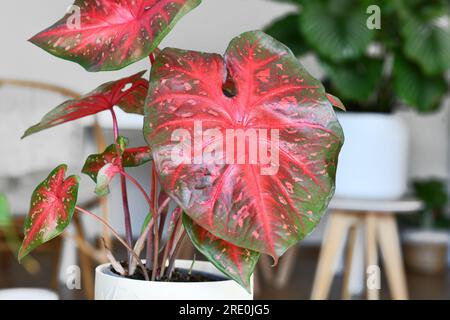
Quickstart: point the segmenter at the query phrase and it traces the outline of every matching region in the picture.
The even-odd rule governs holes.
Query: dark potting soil
[[[187,269],[174,268],[170,282],[206,282],[223,281],[227,278],[203,272],[192,270],[191,274]],[[143,273],[141,268],[137,267],[135,273],[130,276],[125,276],[125,278],[136,280],[145,280]],[[121,262],[121,264],[126,271],[128,268],[128,262]],[[162,279],[156,280],[162,282],[167,282],[168,281],[167,277],[163,277]],[[111,265],[110,269],[114,274],[119,275]],[[152,270],[146,269],[149,276],[152,274]]]

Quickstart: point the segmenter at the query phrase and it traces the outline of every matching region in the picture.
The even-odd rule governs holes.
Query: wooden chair
[[[56,156],[66,163],[68,155],[59,154],[66,150],[67,141],[78,140],[72,138],[74,133],[80,134],[86,127],[78,123],[67,124],[60,129],[49,130],[38,135],[30,142],[20,140],[20,135],[26,127],[40,119],[51,108],[65,100],[79,98],[79,94],[66,88],[39,82],[8,79],[0,79],[0,111],[4,122],[0,130],[2,134],[9,135],[9,146],[2,146],[2,158],[7,160],[0,162],[0,178],[9,182],[0,191],[10,198],[17,226],[23,224],[23,217],[27,214],[29,200],[34,187],[45,177],[44,172],[48,172],[59,163],[52,159],[53,153],[47,160],[42,158],[42,153],[48,152],[47,142],[56,142]],[[77,244],[82,274],[83,286],[86,297],[91,300],[94,296],[94,285],[92,260],[101,263],[106,261],[102,252],[87,241],[79,215],[75,214],[73,220],[75,232],[72,236],[65,232],[65,236],[73,238]],[[89,209],[101,207],[103,218],[108,219],[108,207],[106,198],[97,198],[91,194],[92,186],[87,188],[89,195],[80,188],[79,203],[82,207]],[[106,145],[103,131],[95,120],[88,128],[94,137],[98,151],[103,151]],[[61,238],[53,239],[46,247],[55,252],[53,287],[57,282],[57,269],[60,254]],[[103,229],[102,235],[108,243],[112,242],[108,231]],[[5,249],[4,238],[0,237],[0,248]],[[32,160],[29,151],[24,148],[31,148]],[[27,186],[21,188],[22,183]],[[26,156],[30,159],[22,159]],[[26,180],[25,184],[22,180]]]

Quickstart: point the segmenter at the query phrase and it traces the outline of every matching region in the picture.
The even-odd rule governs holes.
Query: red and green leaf
[[[125,150],[122,156],[122,163],[123,167],[137,167],[142,165],[152,160],[150,149],[148,146],[142,146],[144,147],[130,148]]]
[[[321,83],[306,71],[287,47],[262,32],[249,32],[233,39],[223,59],[220,55],[167,48],[159,54],[152,69],[144,130],[147,141],[151,149],[159,178],[164,189],[196,223],[214,235],[237,246],[271,255],[276,260],[290,247],[310,233],[319,222],[334,192],[338,155],[344,140],[343,133],[327,95]],[[209,129],[217,129],[225,138],[227,129],[252,129],[271,132],[273,128],[279,131],[279,145],[274,149],[279,155],[279,167],[275,174],[261,174],[264,164],[233,164],[223,158],[223,164],[203,159],[202,164],[180,164],[172,161],[172,153],[179,150],[181,142],[171,139],[175,129],[185,129],[193,138],[195,121],[201,121],[204,132]],[[193,148],[193,153],[201,152],[207,147],[222,146],[220,140],[210,139]],[[270,150],[271,139],[267,136],[257,144]]]
[[[110,191],[109,186],[116,175],[117,174],[121,172],[121,167],[112,163],[108,163],[102,167],[98,172],[96,180],[96,184],[95,193],[99,196],[104,196],[108,195]]]
[[[119,136],[115,144],[108,146],[103,153],[90,155],[87,159],[82,169],[82,173],[87,175],[95,182],[97,182],[97,177],[100,170],[107,164],[111,164],[120,167],[121,165],[121,158],[128,143],[128,139],[124,137]]]
[[[250,292],[251,288],[251,283],[250,279],[260,255],[260,253],[236,246],[215,236],[194,222],[185,213],[183,216],[183,225],[192,242],[197,249],[211,262],[221,271],[237,282],[247,290]]]
[[[163,39],[183,16],[200,4],[202,0],[76,0],[73,7],[79,9],[79,17],[74,16],[78,14],[77,10],[73,13],[69,13],[50,27],[31,38],[30,41],[50,53],[58,57],[78,63],[89,71],[104,71],[120,69],[130,64],[147,57],[155,50]],[[78,17],[79,26],[70,22]]]
[[[69,224],[72,218],[76,204],[79,184],[78,176],[71,176],[65,179],[65,174],[67,169],[67,165],[61,165],[52,171],[48,177],[35,189],[32,196],[30,210],[26,218],[24,228],[24,239],[19,252],[19,261],[37,247],[46,242],[60,235]]]
[[[115,106],[119,107],[124,111],[129,113],[142,114],[148,88],[148,81],[141,76],[147,71],[142,71],[132,76],[106,83],[100,86],[93,91],[78,99],[69,100],[61,104],[45,115],[39,123],[27,129],[22,138],[49,128],[68,122],[99,113],[100,112],[111,109]]]

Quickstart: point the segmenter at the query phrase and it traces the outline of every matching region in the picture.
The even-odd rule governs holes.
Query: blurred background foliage
[[[21,240],[15,226],[8,199],[4,194],[0,193],[0,237],[4,237],[7,245],[12,255],[16,257],[21,244]],[[29,256],[24,260],[22,261],[22,265],[28,273],[35,274],[40,271],[40,265],[33,257]]]
[[[449,88],[445,76],[450,67],[450,1],[446,0],[271,0],[278,2],[287,2],[297,5],[298,11],[281,17],[268,26],[265,31],[287,45],[298,56],[312,54],[316,57],[325,73],[324,81],[329,92],[340,97],[349,111],[376,112],[390,113],[400,102],[421,112],[430,112],[438,109]],[[375,23],[378,12],[380,15],[381,29],[372,29],[367,26]]]

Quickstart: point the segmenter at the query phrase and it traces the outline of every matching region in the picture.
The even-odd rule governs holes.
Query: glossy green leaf
[[[283,43],[290,48],[294,55],[299,56],[307,53],[310,48],[304,39],[300,32],[299,23],[299,16],[296,12],[292,14],[289,14],[276,20],[266,27],[264,31],[269,35],[273,37],[279,41]]]
[[[221,271],[232,279],[236,281],[248,291],[250,292],[251,288],[251,283],[250,279],[260,255],[258,252],[236,246],[215,236],[201,227],[197,224],[185,214],[183,216],[183,224],[186,231],[195,247],[211,262]]]
[[[300,14],[300,20],[301,30],[305,38],[317,51],[321,55],[336,62],[361,56],[375,36],[375,31],[369,29],[366,24],[368,17],[366,13],[367,6],[360,0],[336,0],[330,1],[317,0],[308,2],[304,5]]]
[[[403,30],[403,34],[405,38],[405,44],[404,51],[407,57],[417,62],[428,75],[439,75],[450,69],[450,28],[448,22],[441,26],[438,20],[434,19],[428,20],[420,19],[416,17],[410,16],[405,22]]]
[[[421,112],[435,111],[439,108],[443,97],[447,91],[447,86],[443,76],[431,77],[424,74],[418,66],[402,57],[397,54],[394,64],[394,88],[397,95],[403,102]]]
[[[373,96],[378,88],[383,72],[384,61],[379,59],[369,58],[363,58],[356,61],[345,63],[335,64],[322,62],[322,65],[326,71],[331,80],[332,85],[337,94],[343,98],[353,101],[364,102],[368,101],[371,96]]]
[[[65,174],[67,169],[67,165],[61,165],[52,171],[50,174],[34,191],[31,199],[30,210],[25,220],[24,231],[25,236],[19,251],[19,261],[37,247],[61,234],[69,224],[72,218],[74,212],[77,199],[79,183],[78,177],[72,176],[65,178]]]

